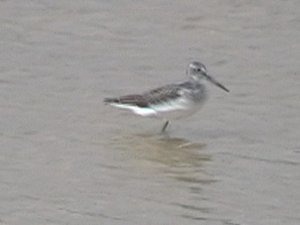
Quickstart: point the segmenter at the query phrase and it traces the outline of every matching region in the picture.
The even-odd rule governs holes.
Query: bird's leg
[[[162,133],[164,133],[169,123],[168,119],[163,126],[161,132]]]

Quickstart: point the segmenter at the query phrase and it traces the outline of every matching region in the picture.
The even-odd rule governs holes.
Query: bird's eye
[[[199,72],[202,70],[199,68],[195,69]]]

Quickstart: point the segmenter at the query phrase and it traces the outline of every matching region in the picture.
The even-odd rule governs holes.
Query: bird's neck
[[[202,84],[203,83],[203,79],[201,79],[197,76],[190,76],[190,82],[193,83],[198,84]]]

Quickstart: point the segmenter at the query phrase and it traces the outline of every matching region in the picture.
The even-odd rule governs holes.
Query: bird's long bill
[[[206,73],[206,78],[211,82],[222,89],[227,92],[229,92],[229,89],[228,89],[223,85],[217,81],[212,77],[207,74]]]

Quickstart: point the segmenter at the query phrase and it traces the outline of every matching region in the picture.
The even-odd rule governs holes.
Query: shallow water
[[[300,5],[297,0],[283,1],[142,1],[5,1],[0,1],[0,119],[0,224],[220,224],[224,225],[251,224],[300,224],[300,121],[299,117],[300,57]],[[192,60],[198,60],[204,63],[210,73],[231,90],[229,94],[210,85],[210,98],[204,107],[190,118],[172,122],[167,136],[158,134],[162,125],[161,121],[136,117],[126,112],[117,110],[103,104],[103,97],[138,92],[164,84],[185,79],[185,67]]]

